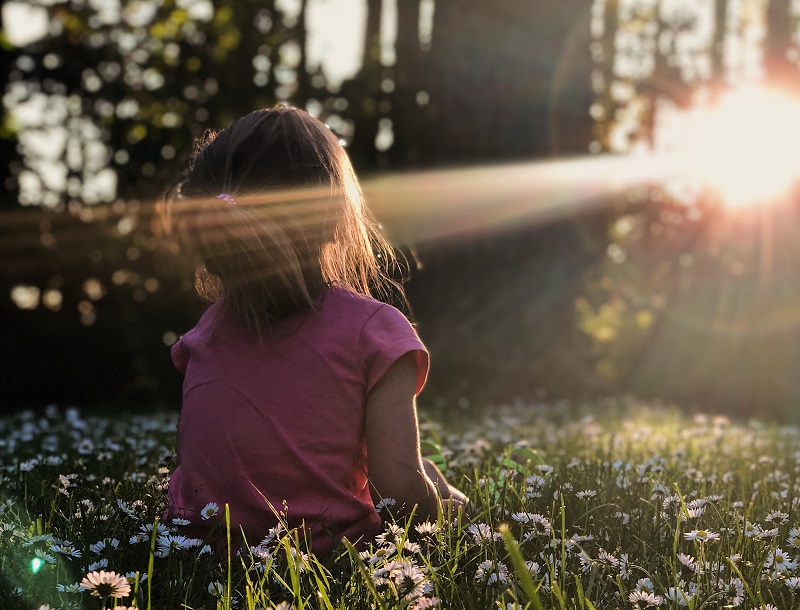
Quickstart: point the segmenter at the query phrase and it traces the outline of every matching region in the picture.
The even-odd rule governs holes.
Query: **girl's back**
[[[317,311],[300,312],[284,320],[264,341],[251,340],[221,300],[210,307],[196,327],[171,348],[176,367],[185,373],[183,410],[179,434],[179,465],[170,482],[170,516],[182,516],[196,525],[204,523],[199,511],[208,503],[229,504],[233,531],[243,528],[251,545],[259,542],[278,521],[270,506],[282,513],[291,528],[304,524],[316,551],[325,552],[345,534],[351,541],[376,534],[381,522],[373,506],[367,478],[367,460],[364,424],[366,397],[373,386],[399,357],[409,352],[417,353],[419,392],[427,371],[427,356],[420,341],[402,314],[392,307],[335,286],[325,291]]]

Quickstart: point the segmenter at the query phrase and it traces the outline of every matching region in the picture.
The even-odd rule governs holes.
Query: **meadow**
[[[161,609],[452,608],[477,610],[658,608],[798,608],[800,585],[800,520],[797,512],[800,429],[758,421],[732,421],[721,416],[689,415],[676,409],[621,399],[587,404],[514,404],[481,409],[421,409],[421,430],[427,449],[472,501],[472,511],[413,526],[391,520],[391,503],[381,507],[386,529],[365,552],[342,544],[332,557],[318,558],[306,550],[295,533],[278,528],[266,538],[239,549],[182,535],[183,522],[160,523],[166,485],[174,459],[176,413],[119,413],[98,415],[52,405],[40,411],[24,411],[0,419],[0,608],[44,610],[131,607]],[[209,505],[204,515],[226,532],[225,506]]]

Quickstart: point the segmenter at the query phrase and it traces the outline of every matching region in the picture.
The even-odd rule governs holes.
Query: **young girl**
[[[170,349],[175,366],[185,375],[176,468],[170,480],[168,517],[189,518],[196,534],[206,533],[214,505],[229,505],[232,532],[243,532],[250,545],[256,544],[282,519],[302,531],[317,554],[327,552],[343,538],[364,542],[380,531],[381,521],[373,505],[382,498],[394,498],[396,514],[435,519],[439,506],[462,506],[465,500],[420,453],[414,398],[426,380],[429,354],[400,311],[369,296],[392,286],[385,270],[392,260],[391,250],[365,208],[355,174],[336,136],[324,125],[303,111],[283,107],[253,112],[200,142],[172,208],[173,224],[183,246],[198,257],[196,288],[211,304],[196,326]]]

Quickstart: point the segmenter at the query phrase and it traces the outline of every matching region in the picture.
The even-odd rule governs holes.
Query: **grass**
[[[518,405],[438,414],[422,422],[422,436],[440,445],[452,481],[466,492],[475,507],[470,515],[443,515],[437,522],[414,528],[386,517],[386,530],[365,553],[343,544],[331,558],[318,558],[306,552],[295,533],[282,530],[248,548],[213,547],[180,534],[182,525],[159,523],[172,456],[176,416],[172,414],[94,416],[52,406],[41,412],[27,411],[0,419],[0,609],[130,607],[154,609],[361,608],[569,609],[644,608],[798,608],[800,584],[800,517],[797,512],[800,431],[796,428],[683,413],[621,400],[593,405]],[[122,597],[92,595],[79,584],[89,572],[103,570],[128,577],[131,591]],[[522,463],[523,448],[534,448],[544,459]],[[213,517],[225,533],[225,506]]]

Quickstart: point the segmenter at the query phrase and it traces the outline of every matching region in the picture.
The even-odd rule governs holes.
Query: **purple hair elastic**
[[[227,204],[233,206],[237,205],[235,198],[231,195],[227,193],[221,193],[216,196],[216,198],[224,200]]]

